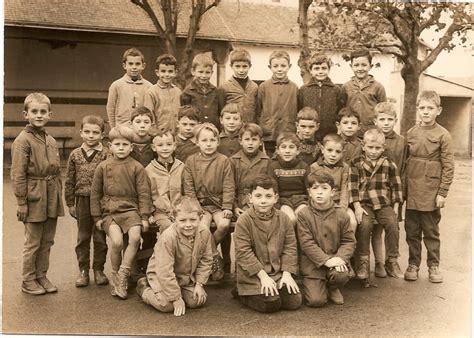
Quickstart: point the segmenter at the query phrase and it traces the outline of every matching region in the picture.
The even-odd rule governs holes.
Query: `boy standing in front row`
[[[328,172],[320,171],[310,174],[307,178],[307,185],[310,198],[310,204],[299,212],[297,223],[297,230],[298,240],[302,253],[300,257],[300,269],[303,280],[303,292],[306,304],[312,307],[320,307],[325,305],[328,297],[333,303],[341,305],[345,302],[339,289],[345,285],[350,279],[350,259],[354,252],[356,244],[354,233],[350,225],[350,219],[345,210],[334,203],[332,198],[334,194],[334,180]]]
[[[409,155],[406,172],[407,202],[405,221],[406,238],[409,248],[409,265],[405,273],[405,280],[413,281],[418,279],[418,272],[421,261],[421,243],[422,235],[427,251],[427,264],[429,268],[429,281],[435,283],[441,283],[443,279],[439,270],[440,250],[440,241],[439,224],[441,217],[440,208],[445,207],[445,201],[454,173],[454,162],[452,148],[452,140],[448,131],[436,122],[436,117],[441,113],[442,109],[439,95],[434,91],[423,91],[419,96],[417,102],[417,112],[420,123],[409,130],[407,134],[407,140],[409,147]]]
[[[211,271],[212,263],[212,255],[211,242],[212,236],[207,227],[199,224],[202,216],[202,211],[198,201],[192,198],[184,196],[177,199],[173,205],[173,212],[175,221],[160,237],[154,249],[154,253],[150,260],[147,270],[147,276],[137,281],[137,294],[143,301],[161,312],[174,312],[174,316],[180,316],[185,314],[186,307],[191,308],[202,307],[208,298],[203,286],[207,283]]]
[[[106,234],[95,227],[90,211],[90,195],[92,182],[95,171],[98,165],[108,157],[109,151],[103,147],[101,141],[104,136],[105,123],[100,117],[89,115],[82,119],[80,134],[83,140],[83,144],[71,152],[67,165],[65,187],[65,199],[71,216],[76,218],[78,227],[76,253],[80,272],[78,277],[75,282],[76,287],[84,287],[89,285],[90,255],[90,246],[91,238],[93,239],[94,249],[93,267],[95,284],[104,285],[108,284],[108,279],[103,271],[107,253]]]
[[[57,287],[52,284],[46,276],[49,266],[50,249],[54,243],[57,221],[57,217],[64,215],[61,195],[62,191],[62,185],[60,177],[60,165],[59,154],[55,139],[43,129],[52,116],[51,103],[48,97],[41,93],[32,93],[25,98],[23,116],[29,123],[13,142],[12,153],[11,182],[18,205],[17,212],[17,219],[25,224],[25,238],[22,256],[22,291],[32,295],[40,295],[57,291]]]
[[[278,202],[277,184],[269,175],[260,175],[253,180],[249,186],[249,197],[252,207],[246,211],[238,218],[234,234],[236,261],[237,294],[234,294],[247,306],[259,312],[270,313],[281,309],[288,310],[296,310],[301,306],[302,302],[301,294],[292,274],[296,274],[298,265],[297,258],[297,244],[294,229],[287,216],[273,207]]]

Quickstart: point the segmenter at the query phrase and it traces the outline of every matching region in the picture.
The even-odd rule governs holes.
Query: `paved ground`
[[[72,217],[64,217],[60,221],[51,257],[50,279],[56,283],[60,290],[57,294],[35,297],[20,292],[21,256],[24,226],[15,219],[15,207],[11,194],[11,186],[8,180],[4,179],[3,272],[3,333],[95,334],[222,335],[385,335],[395,336],[418,335],[430,336],[451,335],[470,336],[471,302],[471,161],[458,161],[456,167],[455,182],[449,195],[447,208],[443,212],[441,228],[442,246],[442,266],[445,282],[441,284],[428,283],[426,267],[422,267],[420,280],[412,283],[393,279],[374,279],[379,285],[365,290],[357,281],[351,282],[343,292],[347,303],[343,306],[330,305],[321,309],[303,308],[294,312],[284,312],[268,315],[259,314],[243,307],[230,296],[231,285],[227,284],[220,287],[208,287],[208,304],[201,310],[189,310],[184,317],[176,318],[171,315],[159,313],[139,301],[133,291],[127,301],[121,301],[110,296],[108,287],[98,287],[94,285],[81,289],[75,288],[74,283],[77,271],[74,249],[76,230]],[[400,245],[402,270],[406,268],[407,250],[402,229]],[[108,265],[105,272],[111,272]]]

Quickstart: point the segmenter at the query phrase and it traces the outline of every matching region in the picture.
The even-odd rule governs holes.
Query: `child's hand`
[[[324,265],[328,267],[329,268],[334,268],[339,272],[347,272],[349,271],[345,261],[342,258],[338,257],[333,257],[326,261]]]
[[[103,220],[100,220],[96,222],[96,227],[99,231],[103,231],[102,224],[103,224]]]
[[[279,295],[276,283],[271,277],[269,277],[267,273],[263,270],[261,270],[258,274],[261,284],[261,294],[265,294],[265,296],[267,296],[272,295],[270,296]]]
[[[153,215],[150,215],[150,217],[148,219],[149,224],[155,224],[156,222],[155,217],[154,219]]]
[[[69,206],[69,213],[73,218],[77,218],[77,215],[75,206],[71,206],[70,208]]]
[[[22,205],[19,205],[17,209],[17,219],[22,222],[26,221],[26,219],[28,215],[28,205],[26,204]]]
[[[223,212],[223,217],[227,219],[231,219],[233,215],[232,211],[227,209],[224,209]]]
[[[439,208],[444,208],[446,202],[445,201],[445,197],[441,196],[442,195],[437,195],[436,198],[436,207]]]
[[[355,210],[354,211],[358,225],[359,224],[362,222],[363,214],[368,215],[368,213],[360,206],[355,206]]]
[[[142,223],[142,232],[147,232],[149,228],[149,222],[147,220],[143,220],[141,221]]]
[[[279,287],[280,290],[284,285],[286,285],[288,293],[291,294],[295,294],[300,292],[299,288],[297,284],[289,272],[285,271],[284,271],[280,280]]]
[[[197,300],[197,305],[200,306],[204,304],[206,300],[207,294],[202,285],[197,283],[196,284],[193,291],[193,299],[196,300]]]
[[[176,316],[180,316],[185,314],[185,304],[183,299],[181,298],[179,298],[179,299],[173,302],[174,314]]]
[[[234,214],[238,217],[240,217],[244,212],[244,210],[240,208],[236,207],[235,209],[234,207]]]

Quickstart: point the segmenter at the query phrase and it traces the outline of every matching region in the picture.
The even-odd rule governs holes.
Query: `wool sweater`
[[[154,159],[156,154],[155,153],[151,147],[151,143],[142,144],[138,144],[134,143],[134,146],[130,155],[131,157],[141,164],[144,168],[150,164],[153,159]]]
[[[284,162],[278,155],[277,158],[270,163],[269,170],[270,175],[278,182],[279,197],[288,198],[294,195],[306,195],[307,193],[305,182],[305,178],[309,173],[309,165],[300,159],[297,158],[290,162]]]
[[[253,81],[249,79],[244,89],[234,77],[232,76],[229,80],[225,82],[220,86],[218,91],[219,99],[219,105],[222,107],[229,103],[235,103],[240,105],[242,109],[242,120],[246,123],[255,122],[256,114],[258,85]]]
[[[308,140],[299,138],[300,140],[300,153],[298,156],[299,158],[309,165],[313,163],[320,157],[321,153],[321,146],[317,140]]]
[[[184,90],[181,96],[181,105],[190,105],[199,109],[200,123],[208,122],[213,123],[219,130],[220,126],[220,113],[217,88],[213,84],[209,83],[205,85],[199,83],[194,79]]]
[[[158,82],[149,88],[146,93],[144,99],[144,106],[149,109],[153,114],[154,118],[152,122],[156,125],[157,128],[166,128],[174,131],[176,128],[176,122],[178,119],[178,113],[180,106],[180,98],[182,91],[177,87],[173,85],[167,86],[161,86]]]

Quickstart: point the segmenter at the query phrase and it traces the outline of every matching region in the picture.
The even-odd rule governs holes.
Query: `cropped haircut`
[[[233,50],[230,54],[230,63],[231,67],[235,62],[247,62],[251,67],[251,58],[250,54],[247,50],[243,49],[235,49],[237,50]]]
[[[383,132],[380,129],[374,128],[368,130],[364,133],[363,142],[365,142],[369,140],[373,140],[375,139],[379,140],[380,139],[383,145],[385,142],[385,136]]]
[[[122,63],[126,63],[128,55],[129,56],[134,56],[132,57],[139,56],[140,56],[143,64],[145,61],[144,54],[139,50],[135,48],[130,48],[125,51],[122,58]]]
[[[330,69],[332,66],[332,60],[327,55],[319,53],[312,55],[308,61],[307,65],[308,71],[311,71],[311,69],[313,66],[314,65],[327,64],[328,68]]]
[[[333,176],[328,172],[324,169],[318,169],[307,176],[305,180],[307,189],[310,189],[316,183],[323,184],[328,183],[333,190],[335,187],[335,182]]]
[[[359,114],[348,107],[343,107],[338,113],[337,118],[337,122],[341,123],[342,118],[347,117],[356,117],[358,121],[359,125],[361,123],[361,119]]]
[[[189,105],[185,105],[185,106],[180,107],[178,113],[178,122],[181,118],[186,117],[191,120],[193,120],[199,123],[200,121],[199,109],[193,106]]]
[[[169,54],[163,54],[159,56],[158,56],[156,60],[156,70],[158,70],[161,64],[169,66],[170,65],[174,65],[176,69],[177,64],[177,60],[176,59],[173,55]]]
[[[152,122],[154,119],[153,113],[147,108],[144,106],[139,106],[135,108],[134,108],[131,113],[130,121],[133,122],[133,121],[137,116],[144,115],[149,117]]]
[[[104,132],[105,130],[105,124],[104,120],[100,117],[95,115],[86,115],[81,121],[81,127],[80,125],[81,131],[86,123],[87,124],[96,125],[100,127],[101,132]]]
[[[216,128],[214,124],[207,122],[206,122],[196,126],[195,130],[194,128],[194,133],[197,141],[198,139],[199,141],[199,135],[205,130],[211,131],[215,137],[219,138],[219,132],[217,128]]]
[[[288,141],[292,142],[293,143],[298,147],[296,148],[300,148],[301,144],[300,140],[299,139],[295,133],[289,132],[283,132],[277,137],[276,144],[278,148],[283,142]]]
[[[152,127],[148,133],[151,137],[153,142],[156,137],[162,137],[169,134],[170,135],[171,135],[174,142],[176,141],[175,138],[175,134],[171,129],[163,127],[159,128]]]
[[[327,146],[325,145],[329,142],[332,142],[337,143],[342,145],[344,144],[344,140],[343,139],[340,135],[332,133],[325,135],[322,141],[323,146]]]
[[[370,65],[371,63],[372,65],[372,55],[371,55],[369,50],[367,49],[361,49],[351,52],[350,57],[351,64],[353,61],[353,59],[361,57],[367,57]]]
[[[303,107],[297,114],[296,121],[298,122],[301,120],[311,120],[317,123],[321,122],[320,121],[319,114],[314,108],[308,107]]]
[[[118,125],[120,126],[113,127],[110,131],[108,137],[110,141],[111,142],[112,142],[116,139],[124,139],[130,141],[128,142],[133,142],[133,140],[135,136],[135,132],[129,127],[125,125]]]
[[[248,187],[251,194],[257,187],[260,187],[264,189],[268,189],[272,188],[277,195],[278,191],[278,185],[276,181],[270,176],[266,174],[260,174],[254,178],[250,181]]]
[[[393,117],[397,118],[397,113],[394,105],[390,102],[379,102],[374,108],[374,114],[375,118],[377,118],[379,114],[386,114]]]
[[[278,58],[283,58],[287,60],[288,64],[290,64],[290,58],[289,53],[283,50],[276,50],[271,53],[269,57],[269,64],[271,65],[272,60]]]
[[[203,211],[197,199],[192,197],[186,196],[180,196],[177,200],[173,202],[172,207],[173,216],[176,217],[178,213],[182,212],[183,213],[189,213],[196,212],[199,214],[197,215],[202,215]]]
[[[225,105],[222,110],[220,116],[223,117],[224,113],[235,114],[239,114],[242,119],[242,106],[236,103],[229,103]]]
[[[439,95],[436,91],[430,90],[427,90],[423,91],[418,95],[416,104],[418,105],[421,100],[423,100],[428,101],[433,103],[438,107],[442,106],[441,105],[441,100]]]
[[[42,104],[47,104],[48,106],[48,110],[51,110],[51,102],[50,100],[45,94],[37,92],[35,92],[27,95],[24,101],[24,111],[26,112],[30,103],[34,102]]]
[[[212,68],[215,62],[214,61],[210,56],[204,53],[199,53],[201,54],[197,54],[193,59],[192,63],[192,67],[193,71],[197,66],[200,66],[204,68],[206,67],[210,67]]]
[[[242,138],[244,133],[246,132],[250,132],[250,135],[253,136],[258,136],[261,140],[263,136],[263,132],[260,126],[254,123],[247,123],[243,125],[239,132],[239,136],[240,140]]]

